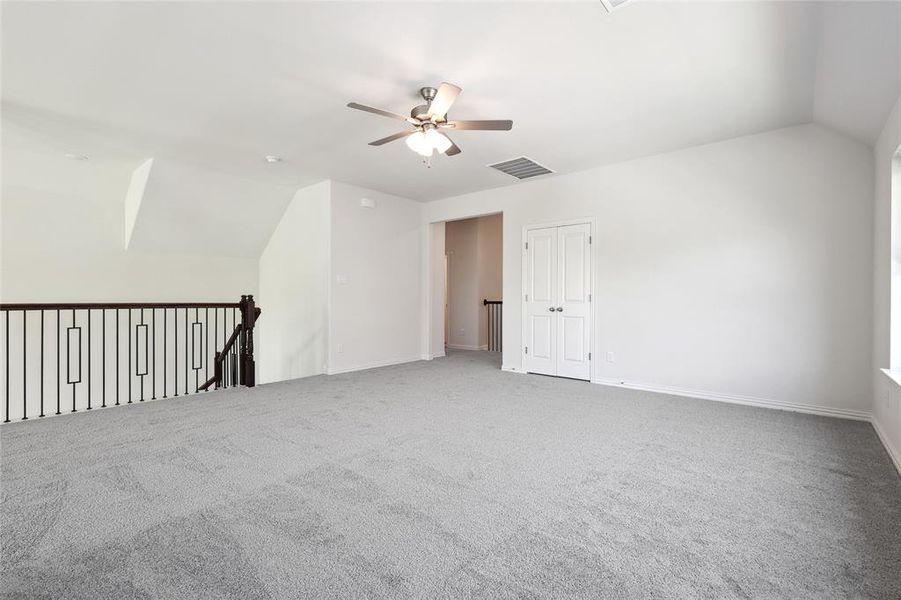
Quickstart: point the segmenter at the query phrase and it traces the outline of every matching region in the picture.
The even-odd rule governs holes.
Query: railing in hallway
[[[502,301],[483,299],[483,305],[487,308],[488,314],[488,351],[497,352],[502,352],[502,323],[503,305]]]
[[[236,303],[206,302],[157,303],[32,303],[0,304],[0,325],[3,329],[3,364],[4,422],[132,403],[191,394],[214,387],[255,386],[253,329],[260,312],[249,294]]]

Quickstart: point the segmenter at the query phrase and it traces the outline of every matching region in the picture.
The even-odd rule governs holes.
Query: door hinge
[[[525,242],[525,249],[528,250],[528,242]]]
[[[588,301],[591,302],[592,300],[592,294],[589,294],[588,297]]]
[[[589,239],[589,244],[593,243],[592,242],[592,237],[590,234]]]
[[[528,354],[528,346],[525,346],[525,354]]]
[[[592,355],[590,351],[588,354],[588,360],[590,361],[592,359]]]

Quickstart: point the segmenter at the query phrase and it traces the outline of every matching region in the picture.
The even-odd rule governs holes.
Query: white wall
[[[740,401],[809,407],[823,412],[864,416],[870,409],[871,334],[860,326],[872,319],[872,154],[867,147],[817,125],[802,125],[586,171],[442,200],[424,205],[423,224],[493,212],[504,213],[504,369],[521,369],[521,304],[511,300],[521,297],[522,228],[527,225],[576,218],[596,218],[594,274],[596,282],[594,357],[615,352],[615,362],[594,361],[594,380],[626,383]]]
[[[445,252],[448,258],[448,347],[459,349],[478,350],[480,346],[479,318],[480,314],[479,281],[479,256],[478,219],[473,219],[446,222]]]
[[[436,307],[433,311],[431,305],[428,301],[422,304],[423,318],[423,331],[430,334],[428,350],[421,358],[426,359],[440,357],[445,355],[445,264],[446,230],[445,222],[430,224],[426,232],[426,239],[422,245],[430,244],[430,250],[425,267],[429,274],[430,294],[422,294],[423,299],[435,299]]]
[[[72,161],[59,155],[20,149],[4,148],[2,166],[2,237],[0,244],[0,282],[3,302],[146,301],[238,301],[242,293],[256,294],[258,279],[257,258],[125,251],[125,199],[134,165],[111,164],[94,160]]]
[[[421,245],[420,218],[422,204],[410,200],[332,181],[329,301],[329,372],[333,373],[419,359],[422,353],[420,346],[422,284],[429,279],[423,279],[422,258],[425,252]],[[360,205],[361,198],[375,200],[376,208],[365,208]]]
[[[330,198],[331,185],[328,180],[297,191],[260,258],[260,293],[257,302],[264,310],[258,325],[260,341],[257,362],[259,369],[258,382],[263,383],[298,378],[325,372],[328,358],[328,290]]]
[[[874,295],[873,344],[874,367],[872,371],[874,383],[873,417],[876,428],[893,457],[897,466],[901,471],[901,385],[877,370],[890,367],[896,369],[901,365],[900,348],[892,343],[892,337],[900,338],[901,325],[897,321],[898,314],[892,314],[892,286],[895,294],[901,293],[896,281],[901,255],[901,190],[893,190],[893,158],[901,145],[901,98],[900,96],[874,147],[875,169],[874,247],[873,283]]]
[[[478,235],[478,263],[479,285],[478,293],[479,311],[479,347],[487,348],[489,340],[488,319],[488,312],[485,306],[480,302],[484,299],[495,300],[503,300],[503,216],[499,214],[481,216],[477,219]]]

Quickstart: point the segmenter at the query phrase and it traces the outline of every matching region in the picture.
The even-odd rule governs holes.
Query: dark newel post
[[[242,296],[241,305],[242,322],[241,341],[241,365],[242,367],[241,376],[243,380],[242,384],[248,387],[255,387],[255,373],[254,350],[253,334],[256,317],[256,309],[254,300],[252,295]]]

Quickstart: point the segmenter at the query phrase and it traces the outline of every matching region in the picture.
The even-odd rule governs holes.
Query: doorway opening
[[[432,294],[431,357],[455,351],[475,351],[492,353],[500,366],[503,335],[503,215],[499,213],[432,224]]]

